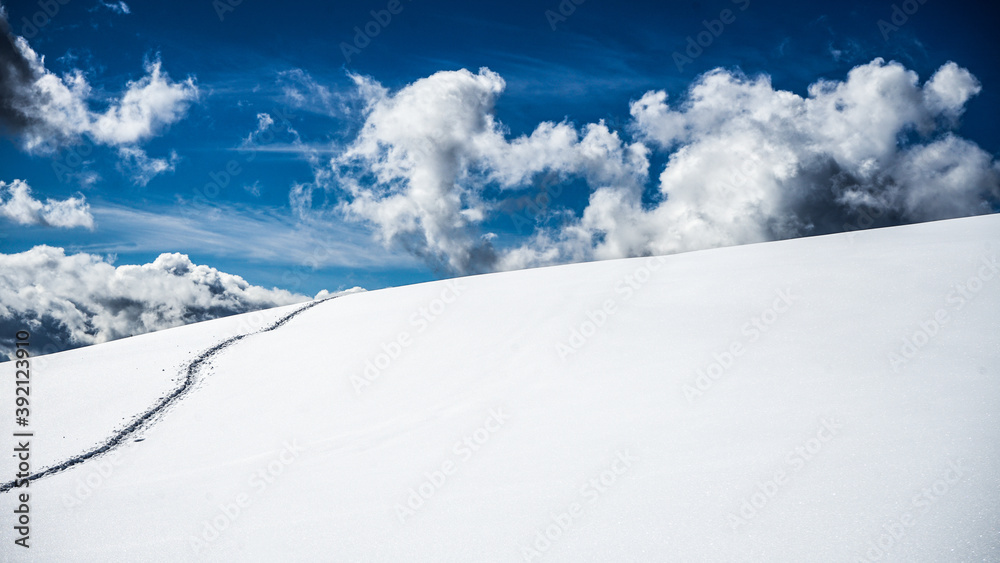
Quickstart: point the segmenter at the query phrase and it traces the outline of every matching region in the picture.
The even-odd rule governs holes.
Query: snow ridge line
[[[0,484],[0,494],[9,491],[19,482],[32,481],[63,471],[116,448],[129,439],[149,421],[189,391],[197,380],[197,376],[201,368],[215,355],[248,336],[270,332],[284,325],[296,316],[326,301],[336,298],[336,296],[311,302],[280,318],[269,326],[256,331],[231,337],[205,350],[187,364],[185,381],[175,390],[138,416],[123,429],[115,433],[100,445],[79,455],[70,458],[63,462],[32,474],[25,478]]]

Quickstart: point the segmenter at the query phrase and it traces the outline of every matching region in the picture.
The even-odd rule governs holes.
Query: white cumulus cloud
[[[353,77],[365,102],[365,120],[359,135],[330,164],[328,181],[297,187],[292,197],[300,209],[311,206],[311,190],[316,186],[341,189],[347,196],[340,210],[372,226],[379,241],[409,251],[439,270],[457,274],[573,261],[659,254],[849,230],[859,226],[896,224],[986,213],[1000,200],[1000,167],[989,153],[953,133],[968,101],[982,88],[972,73],[949,61],[922,85],[917,74],[898,63],[878,59],[850,70],[845,80],[819,80],[803,96],[774,88],[768,76],[718,69],[699,76],[679,102],[671,103],[666,92],[652,90],[631,104],[630,140],[610,130],[603,124],[540,123],[531,134],[511,139],[492,111],[506,83],[492,70],[440,72],[391,93],[370,78]],[[501,211],[505,197],[531,188],[542,174],[572,186],[586,185],[587,204],[582,213],[546,209],[559,226],[537,227],[528,240],[506,241],[483,227]],[[667,159],[654,185],[648,185],[649,157],[656,152]]]
[[[4,13],[0,13],[0,109],[0,125],[19,139],[24,149],[30,152],[49,152],[64,144],[78,143],[85,134],[97,143],[116,147],[136,145],[156,135],[163,129],[184,117],[190,104],[198,98],[198,89],[191,77],[176,83],[163,71],[161,62],[157,59],[146,61],[142,78],[127,83],[122,93],[116,97],[95,99],[94,91],[83,72],[78,69],[59,77],[46,68],[44,58],[36,53],[24,38],[12,36]],[[92,110],[92,102],[97,102],[104,110]],[[115,5],[124,9],[125,3]]]
[[[94,229],[94,220],[89,207],[83,196],[59,200],[47,199],[44,203],[34,198],[30,187],[24,180],[15,180],[10,183],[0,181],[0,217],[4,217],[21,225],[37,225],[64,228],[83,227],[89,229]]]
[[[164,128],[178,121],[185,115],[190,103],[197,98],[198,90],[191,77],[182,82],[173,82],[163,70],[159,60],[148,61],[145,65],[146,75],[136,81],[129,82],[121,96],[111,101],[107,109],[102,112],[90,110],[91,87],[81,71],[60,77],[44,69],[44,61],[31,50],[27,43],[19,38],[19,45],[35,71],[37,78],[28,88],[34,95],[32,103],[18,108],[27,116],[32,124],[22,132],[23,144],[28,151],[50,149],[53,138],[65,142],[76,142],[81,135],[88,134],[98,143],[113,146],[133,145],[148,140]]]
[[[852,70],[844,81],[820,81],[810,86],[808,98],[772,88],[768,76],[749,77],[718,69],[699,78],[683,102],[671,108],[664,93],[653,91],[631,105],[638,136],[672,155],[658,181],[663,200],[655,209],[633,212],[627,221],[595,228],[608,242],[645,233],[631,253],[663,253],[847,230],[864,216],[879,215],[894,223],[930,220],[990,212],[989,202],[999,196],[997,167],[990,156],[973,143],[956,137],[947,129],[979,87],[970,73],[949,62],[921,87],[917,75],[897,63],[877,59]],[[908,132],[918,135],[914,142],[900,141]]]
[[[440,72],[412,84],[393,95],[366,78],[354,77],[366,100],[366,120],[360,133],[347,150],[332,161],[336,183],[348,192],[351,200],[342,206],[347,215],[369,222],[386,245],[407,249],[440,270],[450,272],[488,271],[495,268],[499,257],[491,242],[493,234],[480,232],[481,223],[494,211],[494,203],[483,198],[483,188],[490,184],[506,190],[520,188],[534,176],[545,171],[584,177],[592,185],[638,186],[646,176],[648,165],[645,148],[640,144],[627,145],[603,124],[590,124],[581,131],[566,123],[542,123],[532,134],[507,141],[503,126],[493,118],[493,105],[506,84],[497,74],[483,68],[477,75],[468,71]],[[300,203],[308,198],[300,189],[295,195]]]

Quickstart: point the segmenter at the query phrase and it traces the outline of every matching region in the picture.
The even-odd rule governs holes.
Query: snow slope
[[[246,337],[216,355],[192,389],[117,450],[30,484],[30,550],[13,545],[15,490],[0,495],[0,556],[16,561],[582,561],[1000,561],[1000,226],[997,215],[652,258],[609,261],[471,277],[343,296],[317,305],[275,330]],[[296,310],[294,306],[173,329],[35,359],[32,365],[32,468],[37,471],[98,445],[180,384],[188,362],[223,339],[259,329]],[[13,428],[13,362],[2,364],[0,431],[10,438]],[[13,474],[14,458],[1,456],[2,482]]]

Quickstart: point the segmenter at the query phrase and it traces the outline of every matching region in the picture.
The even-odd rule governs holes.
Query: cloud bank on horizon
[[[651,91],[630,104],[632,141],[600,122],[583,125],[543,122],[531,133],[510,140],[492,112],[506,82],[490,69],[437,72],[391,93],[371,78],[353,76],[365,104],[365,123],[355,139],[321,171],[329,179],[313,184],[348,195],[338,208],[348,216],[371,226],[381,243],[411,252],[437,270],[451,274],[479,273],[586,260],[654,255],[844,231],[872,225],[892,225],[989,213],[1000,199],[1000,166],[990,154],[953,132],[968,100],[981,90],[976,77],[951,61],[923,83],[900,63],[877,59],[852,69],[844,81],[820,80],[810,86],[807,98],[773,88],[767,75],[750,76],[719,68],[696,78],[685,98],[671,105],[665,91]],[[482,227],[502,206],[505,197],[525,188],[541,173],[585,181],[590,199],[580,217],[560,211],[558,228],[539,226],[527,241],[510,244]],[[653,152],[669,155],[650,201],[643,201]]]
[[[307,301],[309,297],[279,289],[268,289],[250,284],[240,277],[222,272],[208,266],[195,264],[185,255],[177,253],[163,254],[149,264],[113,266],[107,258],[85,253],[67,255],[64,249],[38,245],[30,251],[16,254],[0,254],[0,355],[9,355],[13,348],[13,335],[19,330],[30,330],[38,351],[48,353],[245,312]]]

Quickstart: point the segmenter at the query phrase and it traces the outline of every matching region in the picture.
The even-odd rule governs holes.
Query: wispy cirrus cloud
[[[309,73],[303,69],[295,68],[289,70],[279,71],[278,76],[278,83],[284,102],[293,108],[322,115],[339,117],[349,111],[348,106],[349,97],[329,88],[318,81]]]
[[[101,236],[90,243],[75,247],[93,253],[102,254],[162,252],[164,241],[169,241],[172,248],[184,249],[184,252],[243,259],[250,263],[269,264],[275,268],[305,266],[314,269],[337,267],[351,268],[414,267],[417,261],[405,254],[386,251],[357,229],[355,225],[332,218],[324,222],[302,223],[286,211],[258,206],[251,207],[223,204],[200,204],[180,199],[176,206],[140,209],[107,203],[93,206],[92,213],[101,226]]]
[[[131,179],[134,184],[140,186],[145,186],[155,177],[161,174],[174,171],[179,158],[176,152],[172,151],[167,159],[149,157],[144,150],[134,147],[122,147],[118,148],[119,162],[118,166],[120,171]]]
[[[131,9],[124,1],[112,2],[105,2],[100,0],[94,9],[106,9],[120,15],[126,15],[131,14]]]

